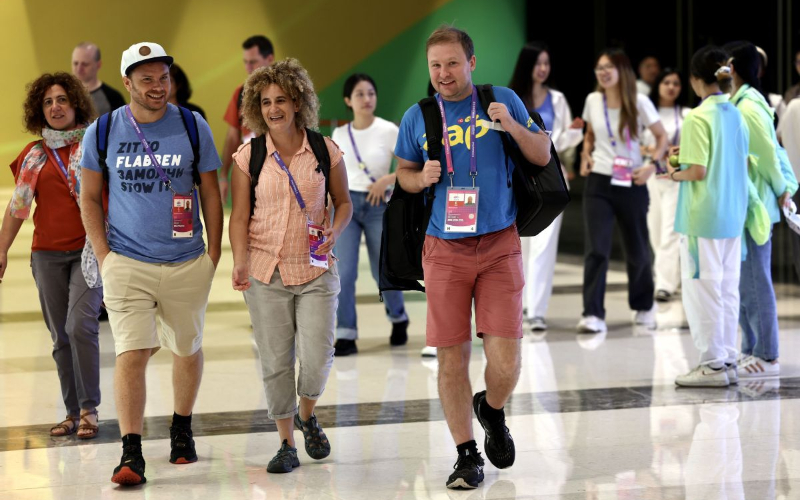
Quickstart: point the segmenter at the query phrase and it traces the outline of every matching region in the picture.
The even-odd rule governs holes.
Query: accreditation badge
[[[614,185],[624,187],[631,187],[632,183],[633,161],[629,158],[621,156],[615,156],[612,167],[612,175],[611,184]]]
[[[310,266],[319,267],[324,269],[328,269],[328,260],[327,255],[323,255],[317,254],[318,249],[325,240],[323,232],[325,227],[309,222],[308,221],[307,226],[310,254]]]
[[[447,190],[446,202],[445,225],[444,231],[456,233],[475,233],[477,229],[478,215],[479,187],[466,188],[458,187],[449,187]]]
[[[192,194],[184,195],[173,193],[172,210],[172,238],[191,238],[193,235],[193,198]]]

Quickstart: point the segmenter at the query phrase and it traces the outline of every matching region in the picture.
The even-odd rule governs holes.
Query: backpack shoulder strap
[[[250,140],[251,154],[249,164],[249,170],[251,181],[250,215],[253,216],[256,199],[256,188],[261,170],[267,157],[266,136],[262,134]]]
[[[109,178],[109,173],[106,161],[108,152],[109,138],[112,120],[113,111],[104,114],[99,117],[97,121],[96,134],[96,144],[98,156],[98,161],[102,171],[104,179],[107,182]]]
[[[193,180],[195,185],[201,185],[201,180],[198,167],[200,158],[200,150],[198,126],[196,118],[193,112],[188,109],[181,106],[178,106],[184,126],[190,141],[193,154],[192,171]]]
[[[317,171],[322,173],[325,178],[325,200],[326,208],[328,203],[329,183],[330,172],[331,164],[329,152],[323,135],[316,131],[307,128],[306,131],[309,144],[317,160],[318,164]]]
[[[438,161],[441,157],[442,145],[442,120],[438,104],[435,97],[428,97],[419,101],[418,104],[422,112],[425,127],[429,159]]]
[[[242,112],[244,87],[243,86],[238,89],[240,90],[239,91],[237,97],[237,114],[239,121],[240,127],[243,123]]]

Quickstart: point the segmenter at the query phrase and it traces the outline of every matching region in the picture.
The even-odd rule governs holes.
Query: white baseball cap
[[[133,69],[142,64],[152,62],[164,62],[170,67],[173,62],[173,58],[167,55],[162,46],[156,43],[148,42],[142,42],[133,45],[123,52],[121,62],[121,76],[128,76]]]

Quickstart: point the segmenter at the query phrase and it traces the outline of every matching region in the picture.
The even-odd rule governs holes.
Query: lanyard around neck
[[[611,127],[609,115],[608,113],[607,98],[605,94],[603,94],[603,102],[605,121],[611,144],[613,148],[616,148],[617,144]],[[632,150],[632,146],[630,138],[630,132],[626,126],[625,131],[625,136],[627,144],[628,150],[630,151]],[[620,117],[621,120],[621,114]]]
[[[470,120],[470,141],[469,145],[470,153],[470,175],[472,179],[473,187],[475,186],[475,180],[477,176],[476,139],[477,100],[477,88],[473,85],[472,90]],[[445,148],[447,171],[450,178],[451,188],[453,185],[454,169],[445,110],[441,95],[437,94],[437,101],[442,119],[443,129],[443,140]]]
[[[298,186],[294,178],[278,152],[279,151],[275,151],[271,154],[280,167],[287,175],[291,189],[294,194],[299,206],[301,210],[305,215],[308,220],[310,220],[309,216],[306,209],[306,205],[301,194]]]
[[[176,194],[171,185],[171,181],[162,168],[151,147],[140,128],[139,125],[133,115],[129,105],[124,108],[126,113],[126,114],[134,129],[142,145],[149,157],[158,174],[160,179],[165,186]]]
[[[347,124],[348,132],[352,147],[360,167],[373,183],[377,182],[370,172],[367,166],[363,161],[356,144],[352,130],[352,122]]]
[[[49,148],[59,168],[63,174],[64,178],[71,195],[73,191],[71,184],[70,186],[68,171],[62,160],[59,155],[56,149]]]

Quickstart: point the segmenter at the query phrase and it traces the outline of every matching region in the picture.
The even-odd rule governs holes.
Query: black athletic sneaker
[[[282,445],[275,457],[271,459],[267,467],[267,472],[272,473],[288,473],[300,465],[297,455],[297,449],[288,445],[288,440],[283,440]]]
[[[485,431],[485,436],[484,449],[487,457],[494,466],[501,469],[509,467],[515,462],[515,445],[508,429],[505,424],[505,416],[496,422],[490,422],[482,417],[480,410],[481,405],[486,404],[486,391],[482,391],[474,395],[473,402],[473,408],[479,422]]]
[[[406,319],[406,321],[395,323],[393,323],[392,328],[390,339],[390,344],[393,346],[401,346],[406,344],[408,339],[407,330],[409,322]]]
[[[138,485],[147,482],[144,475],[145,469],[145,463],[139,446],[128,446],[123,448],[123,453],[120,464],[114,469],[111,481],[117,484],[128,486]]]
[[[483,468],[484,461],[478,452],[475,456],[468,452],[465,455],[460,455],[454,467],[455,471],[451,474],[446,483],[446,487],[450,489],[473,489],[477,488],[484,478]]]
[[[334,356],[347,356],[353,354],[357,354],[358,351],[355,340],[342,339],[338,339],[335,343],[334,348]]]
[[[196,462],[198,459],[195,449],[195,445],[191,428],[187,426],[170,426],[170,432],[171,448],[170,463],[177,464],[187,464]]]

